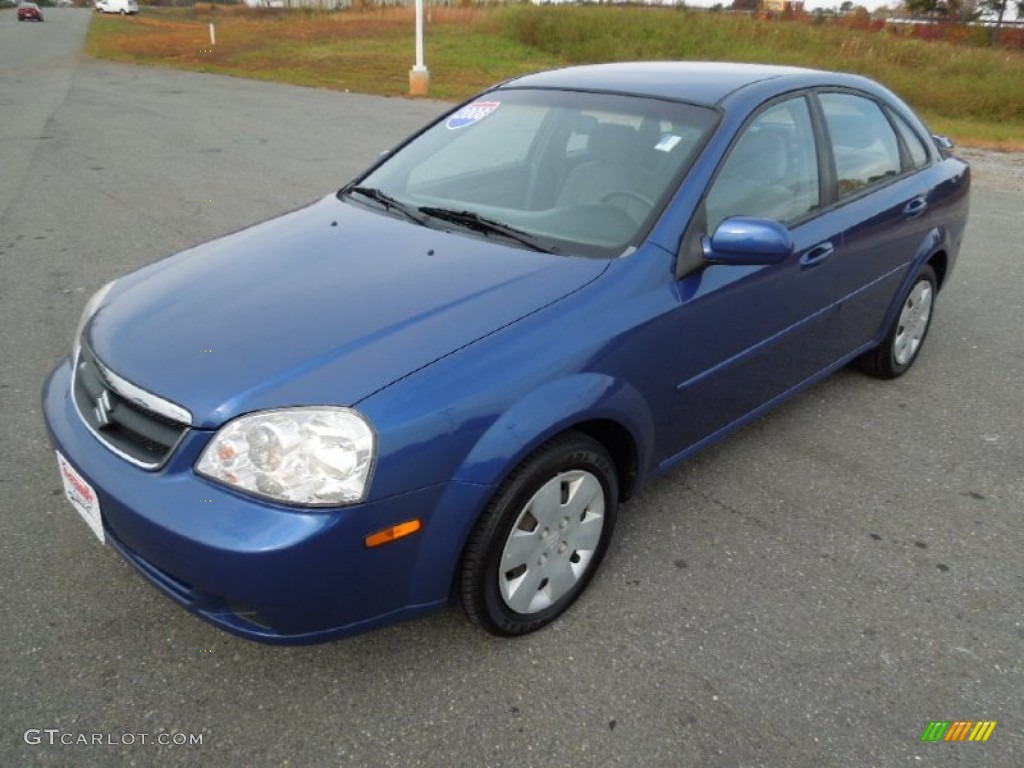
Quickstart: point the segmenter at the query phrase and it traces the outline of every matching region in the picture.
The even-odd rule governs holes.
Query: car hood
[[[272,407],[319,404],[352,405],[396,380],[563,297],[598,277],[608,265],[605,261],[540,253],[474,237],[433,230],[342,201],[332,195],[307,207],[185,251],[118,280],[87,328],[87,341],[106,366],[130,382],[191,410],[194,426],[213,428],[241,413]]]

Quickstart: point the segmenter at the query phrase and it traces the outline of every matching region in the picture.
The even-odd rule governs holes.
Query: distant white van
[[[97,0],[95,7],[97,12],[106,13],[119,13],[123,15],[137,14],[139,11],[136,0]]]

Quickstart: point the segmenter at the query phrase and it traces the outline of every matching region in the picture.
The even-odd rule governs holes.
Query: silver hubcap
[[[931,284],[926,280],[922,280],[913,286],[905,302],[898,320],[897,332],[894,340],[893,351],[895,362],[901,366],[907,365],[918,352],[927,329],[933,303],[933,292]]]
[[[600,540],[604,522],[605,501],[602,484],[593,474],[579,469],[561,473],[544,484],[527,503],[518,517],[506,542],[501,557],[499,579],[502,598],[510,609],[521,614],[532,614],[546,609],[570,591],[586,571]]]

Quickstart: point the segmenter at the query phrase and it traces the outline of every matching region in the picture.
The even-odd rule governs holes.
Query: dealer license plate
[[[94,490],[58,451],[57,454],[58,465],[66,497],[85,521],[101,543],[105,542],[101,511],[98,497]]]

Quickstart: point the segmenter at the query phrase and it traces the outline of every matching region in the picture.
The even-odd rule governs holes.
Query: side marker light
[[[417,519],[407,521],[396,524],[382,530],[366,536],[364,540],[366,547],[373,548],[389,543],[418,532],[421,528],[421,522]]]

